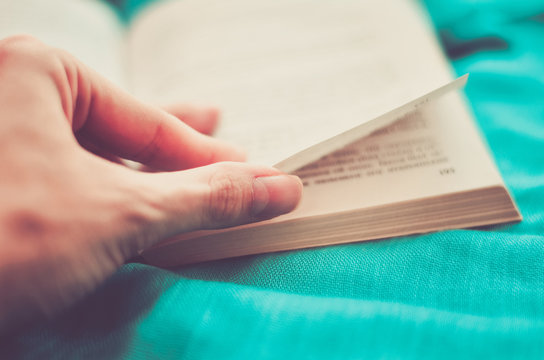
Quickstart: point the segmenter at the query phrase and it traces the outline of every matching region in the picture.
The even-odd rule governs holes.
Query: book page
[[[118,85],[125,86],[126,82],[124,71],[124,29],[123,25],[112,8],[101,1],[93,0],[2,0],[0,4],[0,38],[18,34],[28,34],[36,37],[49,45],[65,49]]]
[[[326,214],[400,202],[493,186],[503,184],[500,176],[493,164],[474,126],[459,94],[451,93],[402,118],[393,124],[378,131],[295,172],[304,182],[304,194],[302,203],[294,213],[286,215],[283,219]]]
[[[451,80],[450,72],[424,16],[414,1],[399,0],[379,1],[288,0],[268,1],[232,0],[227,2],[206,0],[182,0],[159,4],[147,10],[133,23],[129,36],[130,71],[133,91],[137,96],[156,103],[185,102],[215,105],[221,109],[223,117],[217,137],[234,142],[246,148],[250,161],[272,165],[308,147],[380,115]]]
[[[377,117],[363,122],[357,126],[339,134],[332,134],[329,138],[321,142],[315,144],[299,152],[294,154],[274,165],[277,168],[285,172],[292,172],[332,152],[340,149],[370,134],[374,131],[391,124],[400,118],[418,109],[448,93],[457,90],[465,85],[469,75],[467,74],[430,92],[388,111],[388,112]]]

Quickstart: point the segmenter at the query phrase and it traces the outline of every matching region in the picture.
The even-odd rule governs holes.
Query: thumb
[[[185,232],[203,229],[214,229],[238,225],[268,219],[292,211],[297,205],[302,195],[302,183],[298,177],[285,174],[274,168],[251,165],[246,163],[223,162],[183,171],[151,174],[141,173],[141,177],[147,188],[151,187],[146,197],[150,207],[156,210],[157,215],[149,224],[151,233],[158,235],[151,238],[163,238]],[[141,244],[146,247],[153,244]]]

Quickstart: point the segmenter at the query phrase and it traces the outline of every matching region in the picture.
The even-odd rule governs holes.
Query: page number
[[[439,170],[440,175],[444,175],[443,176],[447,175],[451,175],[455,173],[455,169],[452,167],[448,168],[444,168]]]

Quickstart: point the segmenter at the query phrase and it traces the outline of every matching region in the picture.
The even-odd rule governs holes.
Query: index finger
[[[62,61],[65,67],[74,105],[72,120],[72,125],[74,132],[111,153],[127,159],[137,161],[160,170],[176,170],[195,167],[221,161],[243,161],[245,157],[243,151],[234,146],[202,134],[180,121],[174,116],[159,108],[143,103],[110,82],[66,53],[61,53]]]

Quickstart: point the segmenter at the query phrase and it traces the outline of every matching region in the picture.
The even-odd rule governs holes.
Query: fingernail
[[[251,211],[253,216],[262,219],[269,218],[292,211],[297,205],[300,199],[302,192],[302,183],[297,176],[289,175],[278,175],[274,176],[260,177],[254,179],[253,186],[253,202]]]

